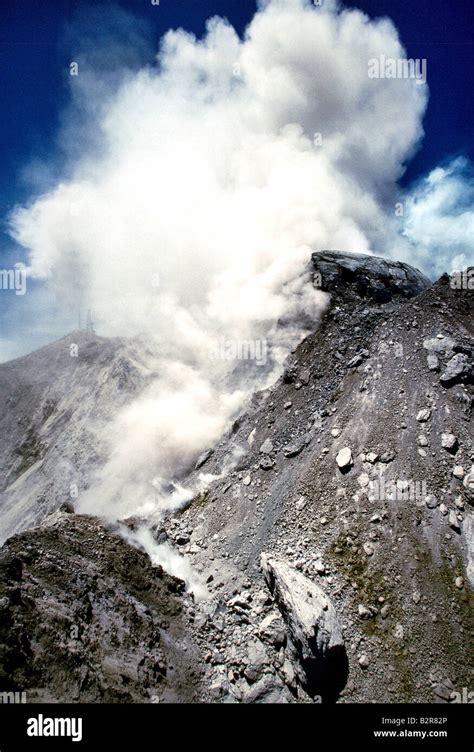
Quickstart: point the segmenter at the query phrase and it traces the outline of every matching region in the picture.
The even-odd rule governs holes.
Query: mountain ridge
[[[194,701],[229,702],[312,702],[319,697],[346,702],[447,702],[452,692],[468,685],[474,565],[474,467],[470,421],[473,397],[472,294],[451,288],[447,274],[434,284],[416,274],[405,290],[392,283],[379,285],[380,278],[363,264],[347,270],[344,255],[326,251],[312,257],[313,270],[330,289],[332,300],[317,330],[303,341],[289,357],[279,380],[269,389],[254,395],[246,410],[216,445],[203,455],[186,481],[192,486],[205,473],[207,482],[186,507],[159,520],[129,520],[130,527],[151,529],[157,545],[171,545],[186,556],[209,589],[209,599],[192,603],[186,595],[185,637],[193,643]],[[304,599],[305,583],[335,613],[329,629],[341,635],[344,661],[329,665],[310,635],[324,633],[322,616]],[[26,557],[17,535],[5,543],[0,556]],[[280,584],[271,590],[265,576],[264,561],[275,561]],[[33,550],[44,546],[42,528],[25,533]],[[81,531],[82,516],[62,515],[60,524],[66,532],[71,518]],[[67,678],[62,689],[56,686],[57,700],[69,691]],[[19,579],[17,593],[30,586]],[[57,543],[51,541],[51,556],[56,556]],[[95,617],[100,621],[101,605],[97,604]],[[335,695],[328,694],[328,687],[338,687]],[[106,540],[114,532],[102,528]]]

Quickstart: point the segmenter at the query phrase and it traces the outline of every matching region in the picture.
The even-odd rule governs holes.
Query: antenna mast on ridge
[[[86,331],[93,333],[95,332],[95,327],[94,323],[92,319],[91,311],[89,308],[87,312]]]

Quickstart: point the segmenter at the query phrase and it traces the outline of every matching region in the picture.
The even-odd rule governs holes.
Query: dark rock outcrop
[[[104,528],[94,518],[58,513],[46,519],[43,526],[13,537],[0,550],[0,691],[22,688],[29,702],[128,702],[193,701],[199,696],[199,656],[186,620],[182,595],[184,583],[152,565],[146,554],[126,544],[122,538]]]
[[[350,288],[361,298],[367,298],[379,304],[386,303],[395,298],[402,297],[409,298],[419,294],[428,288],[431,284],[430,280],[419,271],[407,264],[374,256],[336,251],[320,251],[312,254],[313,275],[319,275],[318,284],[324,291],[337,294],[342,291],[346,294]]]

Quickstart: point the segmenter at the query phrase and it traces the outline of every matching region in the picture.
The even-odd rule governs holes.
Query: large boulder
[[[289,642],[303,670],[300,674],[304,688],[313,696],[317,694],[326,699],[335,699],[343,687],[347,677],[347,661],[342,633],[337,614],[330,600],[321,588],[285,561],[262,552],[261,565],[265,579],[286,624]]]
[[[470,470],[464,477],[463,482],[464,494],[468,502],[472,505],[474,504],[474,465],[472,465]]]
[[[457,383],[464,381],[468,381],[472,375],[472,366],[469,358],[466,354],[458,353],[449,360],[445,369],[440,377],[440,382],[446,387],[450,387]]]
[[[386,303],[395,298],[409,298],[419,294],[431,286],[430,280],[418,270],[408,264],[400,262],[369,255],[337,251],[323,250],[312,254],[313,273],[318,287],[332,294],[347,291],[350,287],[361,297],[370,299],[376,303]]]

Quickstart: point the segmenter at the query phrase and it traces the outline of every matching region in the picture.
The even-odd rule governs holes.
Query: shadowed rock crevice
[[[264,552],[261,557],[261,565],[265,579],[286,624],[289,638],[289,652],[300,665],[296,669],[302,686],[311,697],[320,696],[323,702],[336,701],[348,678],[348,661],[338,617],[331,601],[319,586],[282,560],[273,558]]]

